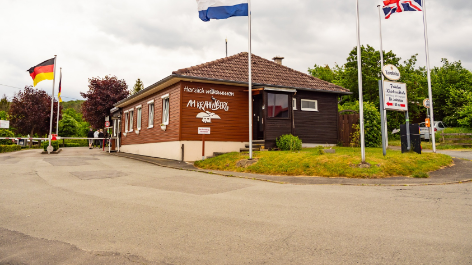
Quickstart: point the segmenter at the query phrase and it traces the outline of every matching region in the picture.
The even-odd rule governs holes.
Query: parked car
[[[419,124],[420,126],[420,138],[426,140],[430,140],[430,132],[428,127],[426,127],[425,122],[423,122]],[[438,132],[443,130],[447,128],[447,126],[441,121],[435,121],[434,123],[434,127],[431,128],[434,129],[435,132]]]

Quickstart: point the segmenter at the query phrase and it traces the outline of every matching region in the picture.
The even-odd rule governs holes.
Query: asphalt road
[[[9,154],[0,154],[0,264],[421,264],[472,264],[472,183],[449,185],[408,187],[313,185],[286,185],[165,168],[129,159],[104,154],[99,151],[80,148],[68,148],[58,155],[41,155],[36,151],[25,151]]]

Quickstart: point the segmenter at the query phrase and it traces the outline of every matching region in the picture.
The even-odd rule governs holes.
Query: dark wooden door
[[[261,94],[253,96],[253,140],[263,140],[264,138],[264,121],[263,108],[262,110],[263,105],[263,101],[262,92]]]

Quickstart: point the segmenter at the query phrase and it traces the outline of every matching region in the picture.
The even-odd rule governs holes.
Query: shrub
[[[59,142],[57,140],[53,140],[55,141],[52,141],[51,145],[52,145],[54,149],[53,151],[57,151],[59,148]],[[42,144],[42,146],[45,152],[46,150],[47,152],[47,148],[49,145],[49,141],[44,141]]]
[[[286,134],[288,135],[283,135],[276,139],[276,144],[279,149],[285,151],[298,151],[302,149],[302,141],[296,136],[291,135],[293,134]]]
[[[19,151],[21,150],[21,146],[15,145],[0,145],[0,153],[5,153],[10,152]]]
[[[11,131],[7,129],[0,129],[0,137],[8,137],[12,138],[14,137],[14,133]],[[0,145],[11,145],[14,143],[10,140],[0,140]]]
[[[79,147],[82,146],[78,143],[67,143],[66,142],[65,147]]]
[[[365,144],[366,147],[377,147],[381,146],[382,139],[381,134],[381,123],[380,112],[376,107],[374,103],[369,102],[365,101],[364,104],[364,122]],[[355,102],[350,102],[343,105],[339,108],[340,111],[350,109],[355,110],[359,110],[359,102],[357,101]]]

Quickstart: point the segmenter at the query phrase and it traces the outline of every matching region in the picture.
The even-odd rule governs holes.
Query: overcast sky
[[[88,91],[88,78],[115,75],[121,79],[125,79],[130,89],[139,77],[146,87],[170,75],[173,71],[225,57],[225,38],[229,39],[229,56],[247,50],[247,17],[239,17],[203,23],[198,17],[196,0],[84,0],[80,1],[48,0],[0,0],[0,95],[6,94],[10,99],[18,89],[33,83],[26,70],[58,54],[57,66],[63,68],[63,100],[82,99],[79,93]],[[356,17],[354,0],[252,0],[253,54],[269,59],[277,55],[285,56],[284,65],[306,73],[308,68],[316,64],[326,65],[344,64],[350,50],[356,46]],[[447,58],[452,61],[461,60],[465,67],[472,71],[472,0],[427,0],[430,54],[432,66],[441,66],[441,58]],[[418,66],[425,66],[422,12],[407,12],[393,15],[389,20],[383,20],[384,50],[392,50],[404,60],[418,52]],[[361,44],[374,46],[377,50],[380,46],[378,11],[377,6],[382,0],[360,0]],[[52,81],[43,81],[36,87],[51,93]]]

